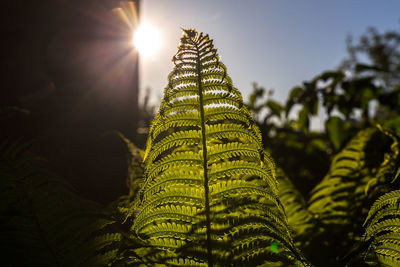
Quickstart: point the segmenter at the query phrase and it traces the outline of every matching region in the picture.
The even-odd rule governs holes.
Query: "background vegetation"
[[[323,71],[310,81],[304,81],[302,85],[294,87],[291,91],[285,103],[280,103],[273,99],[273,90],[268,91],[256,84],[253,85],[253,92],[250,96],[248,106],[253,112],[263,134],[263,138],[266,148],[271,151],[274,158],[305,196],[327,172],[333,156],[339,152],[360,130],[379,124],[398,132],[400,119],[400,88],[399,84],[400,48],[400,34],[395,31],[380,33],[371,27],[355,45],[350,36],[347,40],[348,57],[344,59],[340,67],[335,70]],[[320,121],[319,128],[311,130],[311,120]]]

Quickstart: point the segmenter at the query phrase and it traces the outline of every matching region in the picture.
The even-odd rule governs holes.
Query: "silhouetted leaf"
[[[304,132],[308,132],[309,126],[309,111],[307,107],[305,106],[299,113],[298,121],[300,129],[304,131]]]
[[[273,100],[268,100],[266,103],[267,106],[269,107],[273,114],[279,117],[280,117],[282,110],[283,109],[281,105],[277,102]]]
[[[326,121],[325,126],[329,137],[333,145],[335,150],[337,150],[341,147],[342,143],[345,139],[344,124],[343,120],[339,117],[335,116],[332,116]]]

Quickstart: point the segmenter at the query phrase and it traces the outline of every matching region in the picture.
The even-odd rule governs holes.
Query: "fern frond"
[[[379,127],[362,130],[347,144],[345,148],[334,157],[330,170],[321,182],[312,190],[308,210],[312,214],[314,223],[318,228],[312,234],[311,242],[305,250],[312,249],[313,242],[323,238],[329,240],[326,244],[325,254],[330,255],[332,249],[340,248],[340,252],[343,256],[342,261],[359,261],[358,252],[363,249],[364,243],[360,246],[362,227],[365,218],[367,217],[369,222],[384,227],[378,223],[379,219],[393,213],[393,209],[381,210],[394,201],[390,194],[373,206],[372,211],[368,216],[368,208],[372,205],[371,201],[397,187],[397,185],[391,182],[400,164],[399,145],[399,137],[392,133]],[[368,262],[372,263],[377,261],[374,253],[374,258],[368,258]],[[391,229],[389,225],[386,225],[387,229]],[[375,231],[371,227],[369,231]]]
[[[366,225],[364,239],[370,244],[368,252],[375,254],[377,261],[384,266],[400,266],[400,211],[399,207],[400,199],[400,190],[395,190],[384,195],[377,199],[371,208],[365,223]]]
[[[356,137],[354,137],[344,149],[334,157],[330,170],[326,177],[312,190],[309,202],[309,211],[317,215],[322,222],[326,224],[336,224],[343,225],[348,224],[352,217],[364,218],[367,214],[359,214],[362,210],[361,206],[367,198],[368,189],[378,184],[387,184],[395,168],[395,165],[399,165],[399,154],[393,145],[397,142],[394,135],[391,136],[383,130],[379,131],[375,128],[371,128],[360,132]],[[387,152],[380,152],[383,156],[376,155],[375,148],[372,147],[376,139],[384,141],[378,141],[382,143],[389,141],[392,142],[391,149]],[[376,158],[371,158],[372,154]],[[382,147],[386,146],[383,143]]]
[[[289,225],[295,232],[295,236],[300,236],[304,234],[313,227],[312,220],[312,215],[307,208],[306,202],[301,194],[295,187],[288,177],[282,172],[284,170],[278,169],[277,179],[278,183],[279,193],[279,197],[285,210],[288,220]]]
[[[115,221],[110,213],[94,203],[78,197],[69,186],[44,167],[40,159],[27,152],[23,145],[14,144],[10,145],[3,144],[0,154],[0,171],[1,179],[0,188],[2,192],[0,209],[2,216],[0,226],[2,230],[0,234],[0,248],[7,257],[2,263],[11,266],[96,266],[95,263],[107,265],[115,258],[99,256],[103,254],[111,253],[119,243],[121,239],[121,235],[115,227]]]
[[[175,66],[168,78],[168,82],[160,108],[150,129],[145,155],[145,177],[139,196],[140,201],[132,228],[149,245],[158,248],[160,252],[153,255],[153,261],[171,266],[214,266],[241,266],[254,263],[261,266],[270,263],[304,261],[294,246],[283,209],[278,197],[278,191],[274,168],[271,159],[265,158],[262,148],[261,135],[242,99],[240,92],[233,87],[231,78],[227,74],[226,66],[221,63],[209,37],[194,30],[185,30],[177,53],[173,58]],[[280,249],[272,252],[269,248],[270,242],[275,242]],[[231,251],[238,251],[238,255],[233,255]]]

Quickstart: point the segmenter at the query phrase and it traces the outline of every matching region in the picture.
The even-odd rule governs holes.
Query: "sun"
[[[138,51],[140,55],[145,56],[153,56],[160,47],[161,42],[159,33],[155,28],[150,25],[146,24],[144,24],[139,26],[133,36],[132,40],[134,45]]]

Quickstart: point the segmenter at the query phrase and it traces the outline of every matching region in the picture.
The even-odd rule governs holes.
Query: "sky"
[[[157,28],[161,36],[161,46],[157,53],[150,58],[141,57],[140,89],[151,88],[153,103],[158,103],[167,82],[167,77],[173,66],[171,59],[175,53],[181,34],[181,28],[193,28],[210,35],[236,87],[241,91],[245,100],[252,90],[252,83],[255,82],[267,89],[274,89],[274,98],[281,102],[285,100],[291,88],[313,78],[323,71],[336,68],[346,55],[346,38],[350,33],[356,40],[370,25],[381,31],[400,29],[400,0],[379,0],[337,0],[333,1],[305,0],[292,1],[286,0],[240,0],[202,0],[143,0],[140,20]]]

